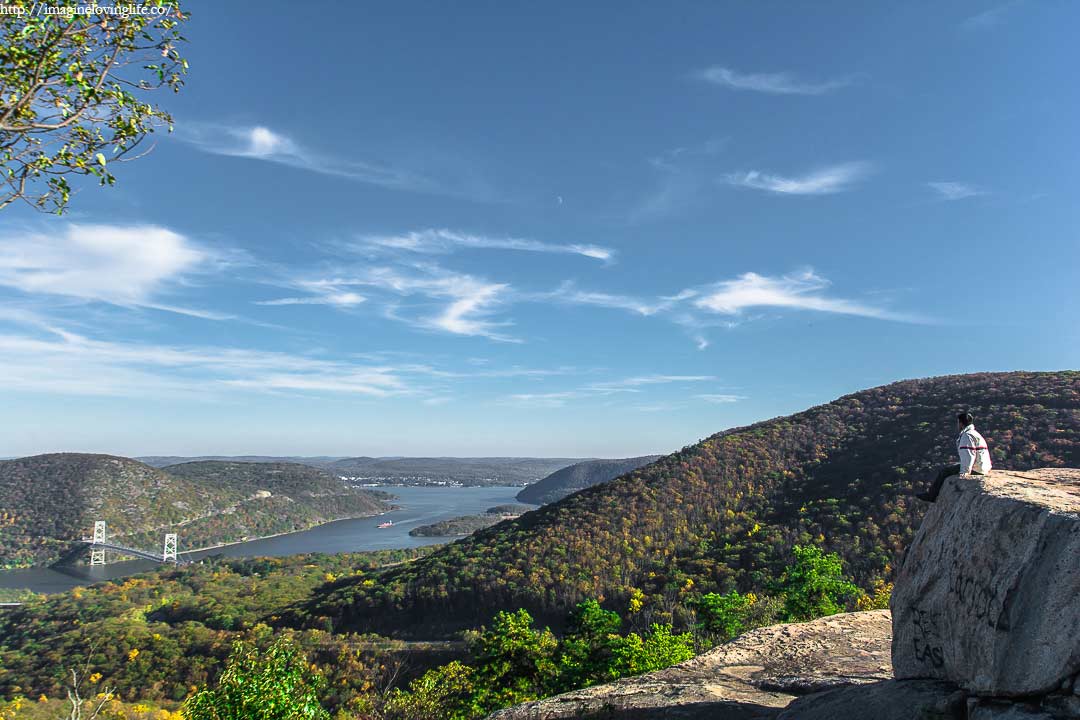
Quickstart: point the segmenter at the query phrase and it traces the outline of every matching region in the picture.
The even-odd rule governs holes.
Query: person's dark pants
[[[943,486],[944,482],[948,477],[959,474],[961,469],[961,465],[958,464],[942,468],[933,482],[928,492],[929,500],[932,501],[936,500]]]

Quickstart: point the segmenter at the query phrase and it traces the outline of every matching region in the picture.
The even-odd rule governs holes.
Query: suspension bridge
[[[188,560],[178,555],[177,550],[177,533],[166,533],[164,537],[163,551],[159,553],[125,546],[108,540],[106,533],[106,521],[95,521],[93,538],[84,538],[80,541],[90,547],[90,565],[106,565],[106,551],[138,558],[156,561],[161,563],[186,564]]]

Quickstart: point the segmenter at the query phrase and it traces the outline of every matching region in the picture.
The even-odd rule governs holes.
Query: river
[[[478,514],[495,505],[518,503],[515,497],[522,487],[427,487],[393,486],[377,488],[394,494],[400,509],[379,516],[331,522],[305,531],[245,542],[193,553],[183,553],[183,536],[179,537],[181,553],[191,560],[217,554],[234,557],[281,556],[311,552],[334,553],[412,547],[447,542],[456,538],[411,537],[407,533],[415,527],[463,515]],[[153,569],[158,563],[142,560],[131,560],[93,567],[85,566],[0,570],[0,588],[25,588],[41,593],[62,592],[73,587],[117,578]],[[376,525],[387,520],[394,522],[392,528],[378,529]]]

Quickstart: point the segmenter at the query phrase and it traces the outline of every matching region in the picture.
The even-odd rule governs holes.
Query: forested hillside
[[[177,568],[162,568],[154,572],[29,600],[25,606],[0,612],[0,698],[47,695],[64,698],[71,671],[87,664],[126,699],[181,700],[196,686],[218,676],[234,640],[246,639],[266,646],[273,637],[264,622],[329,579],[343,575],[368,579],[382,564],[404,562],[429,552],[428,547],[332,555],[297,555],[286,558],[212,559]],[[315,630],[293,635],[332,680],[323,699],[332,702],[388,681],[384,675],[396,675],[404,657],[424,653],[430,663],[441,659],[440,648],[404,647],[375,638],[327,634]]]
[[[955,462],[955,412],[970,408],[990,445],[995,464],[1001,468],[1080,465],[1080,372],[986,373],[907,381],[859,392],[797,414],[719,433],[650,465],[440,549],[424,560],[387,572],[375,586],[347,579],[331,584],[291,612],[288,623],[429,636],[487,622],[494,608],[524,607],[553,625],[579,600],[596,596],[617,607],[632,599],[659,618],[681,610],[683,600],[701,592],[765,589],[790,559],[795,544],[816,544],[840,554],[850,572],[865,587],[890,575],[925,508],[911,494],[924,485],[940,465]]]
[[[21,458],[0,463],[0,566],[9,567],[51,563],[74,549],[70,541],[91,535],[95,520],[105,520],[110,539],[135,547],[158,548],[166,531],[180,533],[181,550],[306,528],[332,519],[370,515],[386,510],[385,495],[349,488],[332,474],[304,466],[282,463],[262,464],[210,462],[189,464],[161,470],[127,458],[102,455],[64,453]]]
[[[517,499],[526,503],[541,505],[554,502],[582,489],[611,480],[656,460],[663,456],[654,455],[633,458],[584,461],[556,471],[539,481],[528,486],[518,493]]]

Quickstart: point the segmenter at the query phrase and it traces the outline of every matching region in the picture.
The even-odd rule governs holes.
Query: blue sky
[[[1071,2],[979,3],[561,3],[356,4],[348,14],[273,2],[190,3],[188,86],[180,96],[161,98],[178,123],[149,156],[121,167],[115,189],[83,188],[63,219],[12,208],[0,213],[0,456],[68,450],[137,454],[531,455],[620,456],[671,451],[721,429],[807,408],[846,393],[904,378],[984,370],[1076,368],[1080,363],[1078,219],[1080,96],[1074,91],[1080,6]]]

